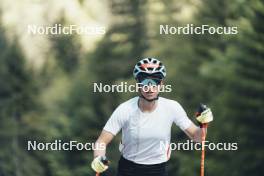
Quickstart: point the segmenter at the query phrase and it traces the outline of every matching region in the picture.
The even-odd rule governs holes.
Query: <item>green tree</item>
[[[263,40],[262,42],[263,29],[259,21],[263,20],[263,3],[260,1],[247,2],[243,1],[236,1],[232,3],[225,1],[214,2],[204,1],[204,5],[200,13],[199,20],[202,24],[210,24],[218,26],[238,26],[238,35],[231,36],[223,35],[218,35],[204,38],[200,37],[196,39],[199,45],[195,48],[199,57],[205,57],[208,61],[203,64],[200,70],[205,82],[204,83],[208,85],[209,99],[215,114],[215,120],[209,132],[209,140],[216,142],[238,142],[238,151],[215,151],[207,153],[207,167],[206,169],[209,174],[228,175],[262,175],[262,170],[259,163],[263,160],[259,147],[262,146],[258,139],[263,136],[258,126],[264,122],[260,118],[264,112],[260,110],[263,105],[262,96],[263,98],[263,78],[261,71],[263,68]],[[234,169],[226,170],[227,166]],[[247,159],[252,161],[246,164]],[[215,125],[221,125],[221,128]]]
[[[16,42],[9,42],[5,36],[5,31],[1,26],[0,31],[0,79],[0,121],[1,119],[0,128],[0,144],[1,148],[0,153],[0,175],[6,175],[4,176],[15,175],[19,176],[26,175],[41,175],[43,171],[38,162],[31,154],[26,151],[25,141],[30,134],[27,131],[26,114],[33,112],[36,107],[35,96],[37,93],[37,88],[34,83],[34,76],[26,66],[24,57],[19,47]]]
[[[263,74],[264,64],[264,51],[263,47],[264,39],[264,30],[263,25],[259,22],[264,20],[264,5],[263,1],[256,1],[246,2],[244,8],[245,12],[243,16],[246,20],[245,25],[241,27],[241,32],[234,44],[231,45],[227,56],[231,63],[234,67],[232,79],[228,79],[227,95],[223,103],[225,103],[228,107],[225,114],[230,116],[224,118],[232,118],[231,121],[235,138],[238,142],[239,146],[239,150],[237,151],[236,156],[228,156],[234,160],[228,165],[234,168],[241,168],[238,170],[233,170],[225,175],[262,175],[264,172],[262,165],[264,159],[263,150],[263,142],[259,139],[263,139],[263,130],[260,126],[264,124],[263,118],[264,113],[263,108],[264,103],[263,99],[264,95],[264,78]],[[245,161],[250,161],[252,161],[245,164]]]

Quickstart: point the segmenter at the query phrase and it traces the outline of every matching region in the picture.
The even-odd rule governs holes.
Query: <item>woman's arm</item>
[[[185,130],[184,131],[189,137],[191,139],[196,142],[201,142],[202,140],[202,130],[204,130],[200,128],[193,123],[192,123],[190,127],[189,127]],[[206,129],[204,129],[205,131],[205,135],[206,133]]]
[[[95,147],[96,149],[94,151],[94,158],[98,156],[105,156],[106,152],[106,148],[109,143],[111,142],[114,137],[115,136],[111,133],[104,130],[103,129],[99,137],[95,143],[95,146],[101,146],[99,147]]]

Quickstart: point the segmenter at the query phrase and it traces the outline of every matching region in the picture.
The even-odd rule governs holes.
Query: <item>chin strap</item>
[[[151,99],[146,99],[140,92],[140,97],[144,99],[149,102],[151,102],[159,99],[159,95],[156,96],[158,97]]]

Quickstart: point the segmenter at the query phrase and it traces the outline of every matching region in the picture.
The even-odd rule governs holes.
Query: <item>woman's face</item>
[[[160,82],[158,83],[160,84],[153,84],[151,81],[151,79],[148,83],[144,83],[140,89],[141,90],[139,90],[143,97],[144,96],[146,99],[151,100],[157,98],[157,97],[159,93],[160,88],[163,83],[162,81]]]

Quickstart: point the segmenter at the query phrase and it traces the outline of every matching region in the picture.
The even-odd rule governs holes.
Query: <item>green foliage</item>
[[[37,90],[33,80],[33,76],[26,67],[25,61],[22,53],[19,47],[15,42],[9,43],[6,38],[4,29],[1,26],[0,31],[0,77],[0,121],[1,119],[0,128],[0,144],[1,148],[0,153],[0,159],[1,163],[0,168],[0,175],[42,175],[42,170],[36,159],[24,150],[23,143],[30,134],[27,131],[28,125],[24,122],[26,114],[33,111],[36,107],[36,96]]]
[[[75,35],[66,35],[60,34],[62,35],[54,35],[50,37],[50,39],[54,53],[57,62],[58,68],[60,68],[67,73],[72,73],[78,66],[80,59],[81,50],[81,46],[77,36]],[[56,24],[58,24],[67,25],[66,20],[63,18],[61,18]]]
[[[264,5],[262,0],[249,1],[237,0],[231,2],[226,0],[202,0],[199,4],[193,1],[175,0],[156,1],[134,0],[112,0],[108,2],[112,20],[106,34],[97,44],[95,50],[89,53],[83,53],[79,37],[62,35],[50,37],[51,50],[47,55],[47,61],[41,70],[31,70],[17,41],[10,42],[7,38],[4,29],[0,28],[0,175],[6,176],[17,175],[75,176],[93,175],[90,165],[92,158],[92,151],[26,151],[27,140],[35,140],[43,142],[52,142],[57,138],[65,141],[76,140],[80,142],[94,142],[109,117],[117,105],[135,95],[131,93],[93,93],[93,83],[114,84],[124,81],[135,83],[132,74],[134,64],[141,58],[148,56],[156,57],[162,60],[166,66],[168,75],[164,83],[172,85],[172,92],[161,95],[179,101],[183,106],[191,119],[199,102],[207,103],[212,108],[215,118],[208,130],[208,140],[212,142],[238,142],[238,151],[206,151],[206,175],[238,176],[247,175],[258,176],[264,173],[262,165],[263,161],[263,123],[264,62],[264,30],[262,22],[264,18]],[[169,24],[173,26],[185,26],[188,22],[197,25],[207,24],[214,26],[238,26],[239,33],[235,35],[159,35],[159,24]],[[199,171],[200,151],[173,151],[169,165],[169,175],[197,175]],[[117,136],[108,148],[107,154],[111,161],[111,166],[105,175],[112,175],[116,173],[117,162],[119,157],[118,144],[121,136]],[[186,135],[174,126],[172,132],[172,142],[183,141],[187,139]],[[187,19],[183,14],[186,9],[190,9],[192,15]],[[63,17],[59,22],[67,25],[67,19]],[[83,1],[78,2],[83,5]]]

